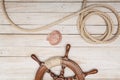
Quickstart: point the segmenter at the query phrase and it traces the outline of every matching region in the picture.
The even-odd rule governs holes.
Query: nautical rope
[[[2,9],[4,14],[6,18],[12,26],[18,29],[25,31],[38,31],[45,30],[56,25],[61,23],[73,17],[78,16],[79,16],[77,21],[78,29],[80,33],[80,34],[83,38],[85,40],[90,43],[108,43],[113,41],[119,36],[120,32],[120,18],[118,13],[114,8],[109,5],[105,4],[94,4],[86,6],[87,0],[83,0],[82,9],[68,15],[63,17],[63,18],[57,20],[49,24],[42,26],[39,27],[34,29],[30,29],[21,27],[14,23],[9,16],[6,10],[5,3],[5,2],[6,1],[2,0]],[[93,15],[97,15],[103,18],[106,24],[106,28],[107,26],[105,33],[102,35],[98,37],[94,37],[89,34],[85,27],[85,23],[87,19],[91,16]],[[113,36],[112,34],[114,25],[112,20],[110,16],[107,14],[101,11],[96,9],[97,8],[101,7],[99,8],[105,8],[109,10],[115,15],[118,22],[118,28],[115,34]]]
[[[58,56],[54,56],[56,57],[53,57],[45,61],[45,66],[49,69],[56,66],[62,65],[62,57]]]

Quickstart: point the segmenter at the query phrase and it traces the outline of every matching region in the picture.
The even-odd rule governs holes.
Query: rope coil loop
[[[79,15],[78,22],[77,22],[80,33],[84,40],[85,40],[90,43],[106,43],[114,41],[119,35],[120,33],[120,18],[118,12],[112,7],[108,5],[96,4],[94,4],[94,7],[90,9],[88,9],[84,12]],[[94,37],[90,35],[90,32],[89,34],[85,27],[85,22],[90,16],[94,15],[97,15],[101,17],[105,22],[106,24],[106,28],[107,26],[106,30],[103,35],[102,35],[98,37]],[[96,9],[97,8],[101,7],[99,8],[105,8],[111,11],[115,16],[118,22],[118,28],[114,36],[113,34],[112,34],[114,26],[113,22],[110,16],[107,14],[103,12]],[[91,6],[92,5],[88,6],[85,8],[91,7]]]
[[[98,44],[103,43],[109,43],[113,41],[119,36],[120,32],[120,18],[118,13],[114,8],[109,5],[105,4],[94,4],[87,6],[86,7],[87,0],[83,0],[82,9],[68,15],[63,17],[63,18],[57,20],[49,24],[33,29],[24,28],[19,26],[20,25],[15,24],[14,21],[12,21],[8,14],[6,10],[5,4],[5,0],[2,0],[2,7],[3,13],[10,24],[14,27],[23,31],[34,31],[32,32],[37,31],[45,30],[47,29],[63,22],[69,19],[74,17],[75,16],[79,16],[77,21],[78,29],[81,35],[84,40],[90,43],[96,43],[96,44],[100,43]],[[89,34],[85,27],[85,23],[87,19],[91,16],[93,15],[97,15],[101,17],[102,17],[106,24],[106,28],[107,26],[106,30],[103,35],[102,35],[98,37],[94,37],[90,35],[90,32]],[[113,22],[110,16],[107,14],[103,12],[96,9],[97,8],[105,8],[111,11],[116,17],[118,24],[118,28],[115,34],[114,35],[112,34],[114,26]]]

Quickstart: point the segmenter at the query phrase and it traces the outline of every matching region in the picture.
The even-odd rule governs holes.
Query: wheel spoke
[[[50,70],[48,70],[48,72],[53,79],[55,80],[58,76]]]
[[[59,77],[64,77],[64,71],[66,67],[62,65],[61,68],[60,74]]]
[[[34,59],[40,66],[45,63],[41,61],[40,61],[36,55],[34,54],[31,55],[32,59]]]

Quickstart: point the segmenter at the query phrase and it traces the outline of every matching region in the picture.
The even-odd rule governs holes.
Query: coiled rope
[[[108,43],[113,41],[119,36],[120,32],[120,18],[118,13],[114,8],[109,5],[105,4],[94,4],[86,6],[86,4],[87,0],[83,0],[82,9],[68,15],[58,20],[44,26],[41,26],[37,28],[33,29],[24,28],[19,26],[12,21],[8,14],[6,10],[5,4],[5,0],[2,0],[2,9],[4,14],[6,18],[12,26],[18,29],[25,31],[38,31],[45,30],[56,25],[65,21],[73,17],[78,16],[79,16],[77,22],[78,29],[80,33],[84,40],[85,40],[90,43]],[[107,26],[106,30],[103,35],[102,35],[98,37],[94,37],[88,33],[88,32],[85,27],[85,23],[87,19],[91,16],[93,15],[97,15],[103,18],[106,24],[106,28]],[[118,22],[118,28],[115,34],[113,36],[112,34],[114,25],[112,20],[110,16],[107,14],[101,11],[96,9],[97,8],[105,8],[109,10],[115,15]]]

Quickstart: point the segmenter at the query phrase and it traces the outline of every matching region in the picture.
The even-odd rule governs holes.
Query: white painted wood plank
[[[33,3],[27,2],[29,3],[25,2],[18,3],[16,2],[10,2],[8,3],[7,1],[6,5],[7,11],[10,12],[23,12],[24,13],[29,12],[27,13],[31,12],[29,13],[34,12],[75,12],[79,10],[80,8],[81,10],[81,3],[78,2],[74,3],[73,2],[69,3],[38,3],[40,2]],[[120,5],[120,2],[114,3],[108,3],[110,2],[106,3],[102,2],[104,3],[100,3],[101,4],[108,4],[112,6],[119,12],[120,12],[120,7],[119,9]],[[88,3],[87,5],[94,4],[97,4],[95,3],[99,4],[99,2],[98,3],[96,2],[92,3]],[[111,12],[105,9],[103,9],[103,11],[107,12]],[[2,12],[1,9],[1,5],[0,8],[0,12]]]
[[[44,25],[52,22],[64,17],[65,16],[71,13],[11,13],[9,14],[12,20],[17,24],[37,24]],[[86,22],[86,25],[105,25],[105,24],[104,20],[100,17],[96,15],[91,16]],[[78,18],[78,16],[76,16],[72,18],[68,20],[67,20],[60,24],[69,25],[76,25],[76,22]],[[5,17],[2,15],[2,12],[0,15],[0,24],[9,24]],[[108,13],[112,19],[115,25],[117,25],[117,22],[115,17],[112,13]],[[38,25],[37,27],[39,27]]]
[[[65,43],[62,47],[60,46],[41,47],[34,47],[36,46],[32,47],[28,46],[30,47],[11,47],[13,46],[7,47],[0,47],[0,58],[3,57],[30,57],[31,54],[35,54],[40,57],[44,60],[44,57],[47,57],[58,56],[56,55],[60,56],[64,55],[65,52],[65,48],[66,44]],[[93,58],[97,59],[99,59],[94,57],[97,57],[102,56],[100,57],[105,59],[105,56],[112,57],[110,56],[116,57],[114,56],[119,57],[120,55],[119,53],[120,49],[119,47],[82,47],[78,46],[80,47],[75,47],[75,46],[71,44],[71,48],[70,51],[69,56],[73,56],[80,57],[80,58],[84,57],[92,59],[92,57],[89,56],[94,56]],[[119,59],[118,57],[118,61],[119,63]],[[89,55],[90,54],[92,55]]]
[[[35,46],[39,47],[42,46],[51,46],[47,40],[45,39],[47,39],[47,35],[38,35],[40,34],[36,35],[9,35],[5,34],[7,35],[0,35],[0,47],[6,47],[15,46],[13,47],[21,46],[21,47],[25,46],[29,47],[28,46],[30,47]],[[87,43],[83,38],[82,39],[80,35],[63,35],[63,37],[62,42],[58,45],[56,46],[62,46],[67,43],[69,43],[73,45],[74,46],[89,47],[87,46],[92,47],[99,47],[99,46],[103,47],[107,46],[105,47],[120,47],[120,36],[118,39],[111,43],[107,44],[93,44]]]
[[[34,32],[28,32],[22,31],[13,27],[9,25],[0,25],[0,34],[48,34],[52,31],[54,30],[58,30],[63,34],[79,34],[79,32],[77,28],[77,26],[76,26],[72,25],[74,26],[70,25],[58,25],[53,27],[46,30]],[[106,26],[86,26],[87,29],[90,34],[95,34],[99,35],[103,34],[106,29]],[[21,26],[25,26],[29,27],[40,26],[38,25],[19,25]],[[116,32],[117,28],[117,26],[114,26],[114,29],[113,34]]]
[[[19,3],[13,2],[15,3],[6,3],[6,7],[8,12],[73,12],[80,9],[81,3]],[[2,12],[1,9],[0,12]],[[72,8],[69,8],[70,7]]]
[[[61,1],[59,2],[66,1],[84,1],[82,0],[39,0],[42,1],[56,1],[54,2]],[[103,2],[107,1],[111,1],[115,2],[116,1],[120,1],[118,0],[87,0],[90,1],[103,1]],[[27,1],[25,0],[5,0],[8,1]],[[38,0],[27,0],[30,1],[40,1]]]
[[[2,54],[5,54],[5,55],[6,56],[6,53],[7,52],[8,53],[7,56],[25,56],[27,57],[4,57],[0,57],[0,67],[2,67],[2,69],[0,69],[0,72],[4,79],[10,78],[11,76],[15,78],[20,78],[21,76],[25,76],[22,78],[33,78],[38,67],[38,64],[30,58],[31,53],[34,53],[39,56],[39,58],[43,61],[49,58],[49,57],[56,56],[60,56],[64,55],[64,48],[49,48],[27,47],[8,47],[1,47],[1,49],[0,51],[5,50],[6,52],[5,53],[3,52]],[[98,68],[99,72],[98,74],[94,75],[92,75],[86,78],[120,78],[120,64],[119,60],[120,54],[117,53],[120,51],[120,49],[118,48],[99,48],[82,48],[76,47],[78,48],[72,47],[70,53],[70,58],[74,60],[81,66],[84,71],[86,71],[93,68]],[[55,71],[58,71],[59,69],[60,68],[56,68]],[[2,55],[0,54],[2,56],[4,56],[4,55]],[[69,76],[71,74],[70,72]],[[45,55],[47,56],[44,56]],[[15,76],[17,77],[14,77]]]

